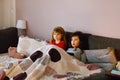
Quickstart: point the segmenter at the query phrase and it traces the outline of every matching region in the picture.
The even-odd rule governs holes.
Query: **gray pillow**
[[[109,47],[106,49],[100,49],[88,50],[84,50],[85,55],[86,53],[86,57],[88,61],[89,62],[95,62],[102,63],[100,62],[111,63],[117,63],[117,61],[114,53],[114,49]]]
[[[98,65],[99,63],[99,66],[104,67],[102,68],[107,69],[109,70],[113,68],[117,62],[114,52],[114,48],[109,47],[105,49],[100,49],[88,50],[84,50],[84,52],[86,56],[87,62],[90,63]],[[110,68],[108,68],[108,67],[109,67]]]

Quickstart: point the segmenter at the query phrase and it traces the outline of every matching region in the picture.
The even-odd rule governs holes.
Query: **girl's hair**
[[[65,33],[64,29],[60,26],[58,26],[54,28],[52,32],[51,43],[54,39],[53,36],[54,32],[58,32],[58,33],[62,34],[62,39],[61,40],[65,41],[66,44],[66,41]]]

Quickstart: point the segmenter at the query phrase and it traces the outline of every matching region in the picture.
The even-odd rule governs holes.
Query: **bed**
[[[103,73],[102,69],[100,68],[95,69],[91,70],[90,71],[87,67],[87,64],[85,64],[79,61],[73,57],[67,54],[63,49],[59,48],[56,46],[47,44],[35,50],[32,55],[30,55],[30,57],[20,60],[21,59],[15,59],[11,58],[6,54],[2,55],[4,59],[5,58],[8,58],[5,61],[1,62],[1,69],[2,69],[6,72],[6,76],[10,78],[10,79],[17,80],[81,80],[86,79],[92,75],[94,74],[98,74],[102,72]],[[34,59],[36,56],[36,54],[38,58],[33,61],[32,60],[31,56],[33,56],[34,53]],[[40,51],[41,51],[42,56],[38,57],[39,55],[35,52]],[[101,76],[100,78],[102,78]],[[53,55],[54,54],[56,55]],[[2,60],[2,57],[1,58]]]
[[[15,27],[11,27],[11,28],[6,29],[1,33],[7,34],[4,39],[4,40],[0,38],[0,40],[4,41],[3,46],[0,47],[1,51],[5,45],[4,50],[4,51],[1,52],[0,57],[0,68],[5,71],[6,75],[5,79],[9,80],[106,80],[104,70],[93,65],[82,63],[84,62],[79,61],[73,57],[67,54],[66,51],[65,51],[58,47],[53,45],[48,44],[44,41],[38,41],[32,38],[29,38],[28,38],[30,41],[29,45],[25,44],[30,48],[25,49],[24,47],[22,48],[20,48],[18,40],[19,40],[19,38],[17,34],[17,30]],[[31,53],[27,58],[23,59],[17,59],[9,57],[7,51],[10,46],[17,47],[18,52],[22,50],[23,51],[28,52],[26,53]],[[35,57],[35,55],[31,55],[35,53],[36,53],[37,57],[40,56],[35,52],[39,51],[45,54],[40,57],[36,59],[34,59]],[[89,48],[85,47],[89,45],[86,45],[82,47],[87,49]],[[33,60],[31,60],[31,56],[33,56]],[[85,38],[84,41],[87,41]],[[37,44],[34,44],[34,42],[37,43]],[[56,60],[56,56],[58,57]],[[90,65],[89,67],[88,69],[88,65]],[[51,54],[56,53],[53,55]],[[11,34],[11,35],[8,34],[12,33]],[[32,41],[31,43],[31,39],[32,39]],[[39,42],[40,45],[38,45]],[[9,40],[8,38],[9,35]],[[84,35],[83,37],[85,37]],[[51,51],[52,50],[54,51]]]

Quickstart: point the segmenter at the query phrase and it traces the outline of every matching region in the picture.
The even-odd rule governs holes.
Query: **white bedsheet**
[[[11,78],[12,79],[15,75],[16,77],[16,74],[22,73],[26,73],[27,75],[25,79],[26,80],[67,80],[73,78],[81,80],[82,78],[90,76],[92,74],[96,73],[100,73],[101,71],[101,69],[92,70],[88,70],[86,66],[87,65],[79,61],[73,57],[69,55],[62,49],[57,47],[57,46],[50,45],[46,45],[36,50],[37,51],[39,50],[43,52],[44,53],[43,57],[39,58],[29,66],[26,62],[26,65],[25,64],[26,61],[27,63],[29,57],[23,60],[22,63],[19,64],[17,60],[19,59],[14,59],[8,56],[8,54],[2,54],[0,57],[0,62],[1,62],[0,64],[1,68],[5,70],[7,74],[7,76]],[[52,61],[50,56],[48,55],[50,50],[52,49],[56,49],[59,53],[61,55],[61,59],[59,61],[55,62]],[[12,61],[13,61],[14,65],[9,69],[5,69],[6,64],[7,64]],[[67,77],[57,78],[62,76],[60,75],[65,76],[66,76]],[[20,80],[23,77],[19,77]],[[57,54],[53,52],[52,54]],[[27,69],[26,70],[26,66],[28,66]],[[58,76],[56,77],[54,76]],[[48,56],[50,57],[47,57]]]

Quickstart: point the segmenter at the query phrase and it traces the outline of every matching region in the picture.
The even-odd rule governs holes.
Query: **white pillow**
[[[19,41],[17,47],[17,51],[18,53],[22,53],[26,55],[27,56],[31,55],[35,49],[36,50],[38,48],[40,48],[42,46],[48,44],[44,41],[38,41],[32,38],[26,37],[19,37]]]

